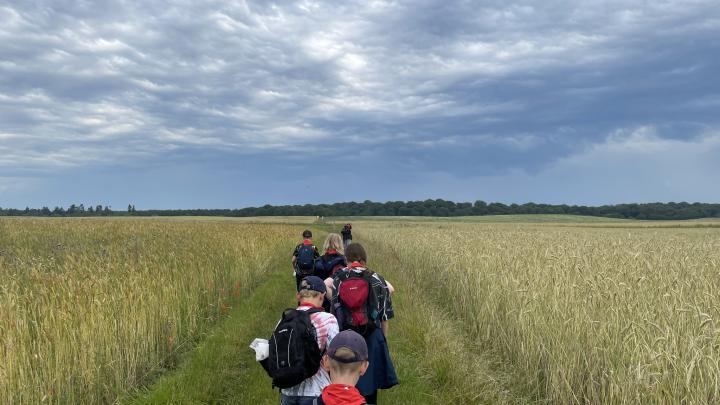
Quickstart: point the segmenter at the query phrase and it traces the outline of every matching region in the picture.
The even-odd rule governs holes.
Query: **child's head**
[[[341,254],[344,254],[344,250],[342,240],[340,235],[335,233],[329,233],[326,239],[323,246],[324,251],[334,250]]]
[[[332,340],[328,346],[326,355],[324,359],[324,366],[329,371],[332,382],[335,383],[342,382],[347,384],[354,385],[366,371],[368,367],[368,352],[367,345],[363,337],[356,332],[348,329],[337,334]]]
[[[314,276],[307,276],[301,281],[299,290],[297,296],[298,301],[310,303],[317,306],[321,306],[323,302],[326,291],[326,287],[324,281],[318,277]]]
[[[349,263],[354,261],[366,263],[367,261],[367,254],[365,250],[361,244],[357,243],[352,243],[345,249],[345,255]]]
[[[306,229],[307,230],[304,230],[302,235],[304,239],[311,239],[312,237],[312,232],[310,230]]]

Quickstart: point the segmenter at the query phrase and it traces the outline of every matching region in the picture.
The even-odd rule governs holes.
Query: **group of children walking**
[[[343,237],[335,233],[329,234],[324,242],[322,255],[313,244],[311,230],[303,231],[303,242],[295,248],[292,257],[297,292],[298,308],[285,310],[267,345],[267,356],[257,356],[273,381],[273,386],[280,388],[281,405],[344,405],[377,404],[377,389],[387,389],[399,384],[387,345],[388,321],[394,317],[391,296],[394,288],[380,275],[367,268],[367,253],[360,243],[351,243],[351,227],[348,223],[343,229]]]

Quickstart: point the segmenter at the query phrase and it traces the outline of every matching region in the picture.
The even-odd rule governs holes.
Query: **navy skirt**
[[[365,374],[361,377],[356,386],[362,395],[370,395],[378,389],[387,389],[393,387],[399,383],[396,372],[390,357],[386,339],[380,328],[378,328],[365,338],[368,347],[369,367]]]

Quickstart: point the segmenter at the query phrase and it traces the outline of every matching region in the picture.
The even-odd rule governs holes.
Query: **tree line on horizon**
[[[134,205],[129,204],[126,211],[114,211],[108,206],[99,205],[86,207],[82,204],[72,204],[69,208],[53,207],[16,209],[0,208],[0,216],[88,217],[95,216],[216,216],[239,217],[270,216],[323,216],[327,217],[350,216],[433,216],[440,217],[535,214],[564,214],[626,219],[653,220],[678,220],[720,217],[720,204],[677,202],[659,203],[637,203],[595,206],[539,204],[533,203],[518,204],[488,203],[480,200],[473,202],[455,202],[439,199],[430,199],[422,201],[392,201],[383,203],[370,201],[327,204],[284,205],[277,206],[269,205],[236,209],[194,209],[136,210]]]

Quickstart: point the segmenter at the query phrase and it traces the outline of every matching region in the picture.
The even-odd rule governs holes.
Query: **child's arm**
[[[326,288],[326,297],[330,300],[332,299],[333,291],[333,278],[329,277],[324,280],[324,281]]]
[[[387,338],[388,334],[388,321],[381,321],[381,329],[385,337]]]

